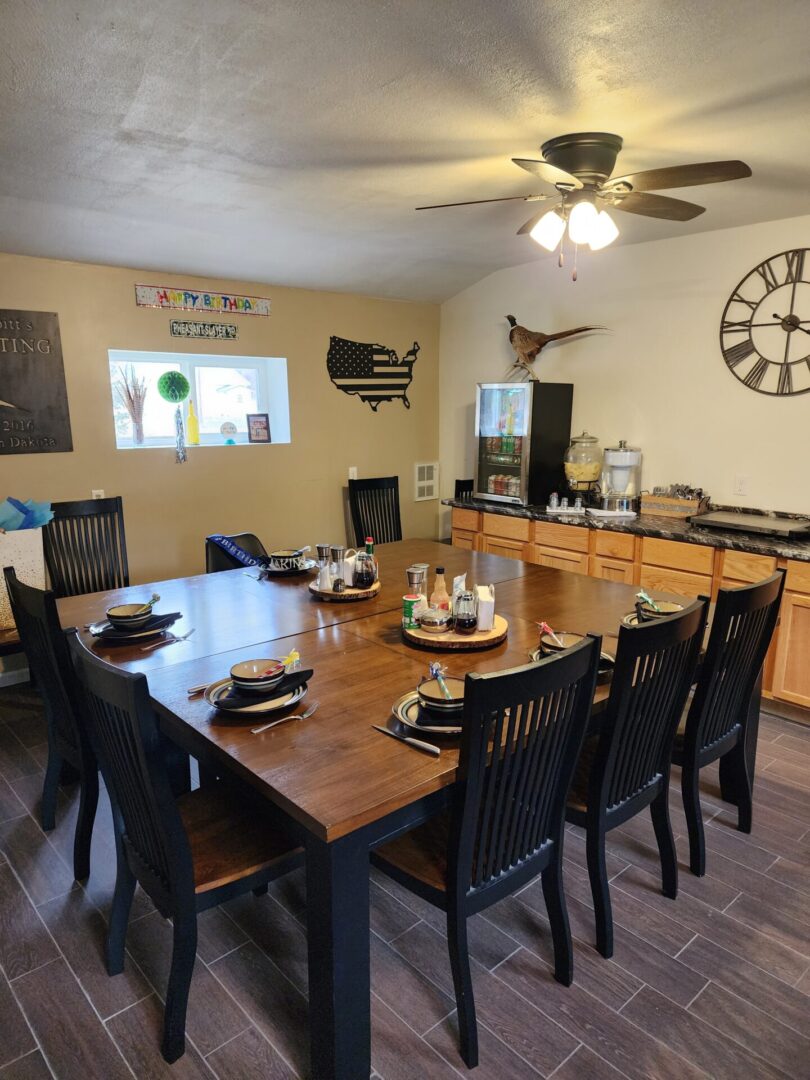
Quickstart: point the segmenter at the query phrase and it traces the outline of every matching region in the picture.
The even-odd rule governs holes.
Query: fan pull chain
[[[564,266],[564,258],[563,241],[563,237],[561,237],[559,246],[558,267],[561,268]]]
[[[578,246],[576,243],[574,246],[574,264],[572,276],[572,281],[575,282],[577,281],[577,262]]]

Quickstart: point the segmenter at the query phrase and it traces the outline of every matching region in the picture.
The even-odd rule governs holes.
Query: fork
[[[164,645],[168,645],[185,641],[195,632],[195,628],[191,628],[186,634],[179,636],[172,634],[171,638],[163,638],[153,643],[142,647],[140,651],[149,651]]]
[[[310,706],[302,713],[291,715],[275,720],[269,723],[256,728],[251,729],[253,734],[259,734],[287,721],[292,720],[303,720],[311,716],[318,708],[319,702],[311,702]]]

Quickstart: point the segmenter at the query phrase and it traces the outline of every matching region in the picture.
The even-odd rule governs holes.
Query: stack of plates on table
[[[461,714],[463,710],[464,690],[464,679],[448,676],[444,681],[452,696],[450,700],[445,697],[436,679],[425,680],[417,689],[404,695],[393,704],[393,715],[405,726],[419,731],[446,734],[456,734],[461,732]]]
[[[88,626],[89,633],[108,644],[122,644],[155,637],[169,628],[183,615],[179,612],[161,615],[153,614],[141,625],[136,629],[130,629],[124,630],[115,628],[107,619]]]
[[[221,711],[250,717],[294,707],[307,693],[307,684],[313,673],[312,669],[289,673],[276,686],[264,693],[243,690],[229,677],[214,682],[205,689],[204,698],[208,704]]]
[[[629,627],[644,625],[680,612],[684,610],[684,605],[673,601],[657,601],[658,612],[645,602],[640,605],[641,613],[638,609],[625,615],[622,619],[622,623]]]
[[[310,558],[302,560],[300,565],[286,568],[278,568],[273,566],[269,561],[269,556],[262,558],[259,564],[259,569],[261,573],[271,577],[277,577],[298,575],[308,573],[317,568],[318,564],[316,559]]]
[[[603,684],[609,682],[612,678],[615,665],[615,656],[608,652],[603,650],[600,655],[597,678],[597,684]],[[557,655],[562,651],[558,648],[550,649],[545,646],[544,639],[547,635],[543,635],[540,647],[531,651],[528,656],[531,661],[536,662],[546,659],[550,656]],[[567,648],[583,639],[584,635],[568,633],[565,638],[575,638],[578,640],[568,643]]]

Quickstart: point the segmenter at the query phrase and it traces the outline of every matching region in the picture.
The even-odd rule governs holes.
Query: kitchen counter
[[[810,562],[810,540],[793,540],[748,533],[701,528],[681,519],[642,514],[634,518],[603,518],[579,514],[549,514],[540,506],[522,506],[479,499],[459,500],[450,498],[442,500],[444,505],[499,515],[561,524],[702,545],[748,553]]]

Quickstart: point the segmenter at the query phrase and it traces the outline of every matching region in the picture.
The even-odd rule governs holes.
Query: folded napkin
[[[307,683],[313,675],[313,669],[296,671],[285,675],[279,683],[271,689],[262,693],[245,691],[234,685],[224,694],[220,695],[217,700],[218,705],[233,708],[242,708],[276,699],[287,693],[291,693]]]
[[[171,626],[182,617],[181,611],[162,615],[152,615],[149,620],[136,629],[120,629],[113,627],[110,622],[105,620],[90,627],[91,633],[102,638],[106,642],[128,642],[133,640],[134,635],[141,635],[147,632],[165,629]]]

